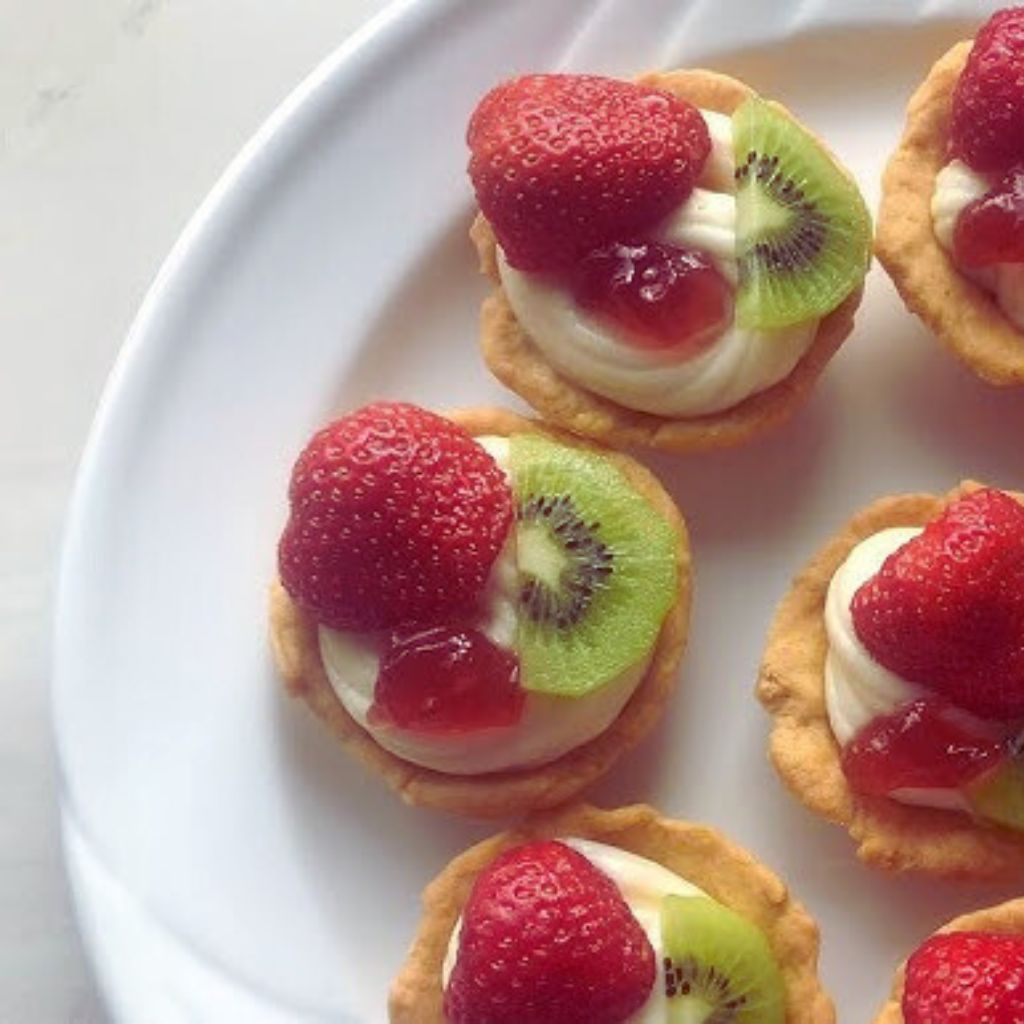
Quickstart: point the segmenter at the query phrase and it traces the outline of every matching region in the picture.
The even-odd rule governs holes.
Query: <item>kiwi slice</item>
[[[869,266],[872,222],[856,185],[812,136],[774,105],[752,96],[733,113],[733,132],[736,167],[736,219],[739,278],[735,316],[740,327],[776,329],[819,318],[836,308],[863,279]]]
[[[563,445],[539,435],[519,434],[510,439],[510,465],[517,504],[517,563],[520,585],[517,640],[522,684],[526,689],[570,698],[593,692],[645,658],[654,646],[664,618],[677,595],[677,540],[671,527],[610,460],[591,450]]]
[[[785,1017],[785,989],[781,974],[765,935],[755,926],[733,911],[706,897],[686,897],[670,895],[662,900],[661,919],[665,989],[669,1008],[668,1021],[673,1024],[783,1024]]]

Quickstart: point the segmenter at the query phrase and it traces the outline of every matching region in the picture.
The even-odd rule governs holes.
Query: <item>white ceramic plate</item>
[[[546,0],[512,4],[420,1],[394,7],[312,75],[248,145],[188,227],[150,292],[110,382],[83,465],[67,533],[59,593],[55,695],[67,854],[85,938],[114,1018],[144,1024],[385,1020],[385,991],[417,923],[419,889],[457,851],[490,829],[405,808],[347,757],[305,709],[283,698],[266,655],[264,609],[290,463],[310,431],[331,413],[383,394],[439,404],[513,402],[483,371],[475,346],[477,307],[484,291],[465,234],[471,216],[462,137],[467,114],[485,88],[509,73],[566,66],[627,76],[647,68],[710,64],[785,102],[829,140],[857,174],[872,205],[882,164],[898,135],[905,99],[935,57],[978,22],[983,5],[852,0],[814,3]],[[765,761],[766,720],[751,695],[765,628],[791,573],[852,510],[884,492],[947,488],[965,474],[1018,487],[1024,402],[982,386],[952,362],[902,309],[882,272],[874,270],[855,332],[806,409],[785,430],[749,448],[705,457],[651,460],[688,515],[695,543],[697,586],[691,645],[677,698],[659,731],[590,794],[600,804],[650,800],[668,812],[720,825],[781,873],[822,923],[824,976],[845,1021],[868,1021],[886,991],[892,967],[923,935],[954,912],[1006,897],[1010,891],[881,876],[858,866],[846,835],[811,816],[783,791]]]

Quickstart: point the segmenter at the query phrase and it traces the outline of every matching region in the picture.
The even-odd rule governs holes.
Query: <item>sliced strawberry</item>
[[[965,716],[940,698],[908,702],[891,714],[877,717],[865,726],[843,750],[841,762],[844,773],[854,789],[868,795],[887,795],[899,789],[958,789],[1007,758],[1005,746],[999,738],[967,721]]]
[[[519,666],[517,657],[495,645],[483,632],[470,628],[437,627],[429,630],[393,635],[382,657],[369,719],[375,725],[387,724],[414,731],[439,734],[458,734],[487,728],[513,725],[520,719],[526,697],[519,684]]]
[[[982,717],[1007,721],[1024,716],[1024,507],[1008,495],[985,488],[954,502],[920,534],[888,557],[879,572],[859,588],[850,607],[856,633],[876,661],[906,679],[931,688],[955,704]]]
[[[695,356],[713,343],[732,318],[732,288],[708,257],[699,252],[662,243],[637,241],[630,243],[613,243],[589,253],[572,271],[572,292],[577,303],[621,330],[625,338],[640,348],[677,351],[689,357]]]
[[[1003,171],[1024,158],[1024,6],[997,11],[976,35],[974,44],[953,94],[950,147],[952,155],[961,158],[974,169],[982,172]]]
[[[471,610],[480,597],[492,565],[506,539],[513,519],[512,495],[504,474],[487,452],[463,429],[435,414],[405,403],[379,402],[343,417],[318,432],[300,455],[293,469],[289,493],[291,514],[279,543],[279,574],[290,596],[323,624],[340,629],[369,630],[437,623]]]
[[[1024,1019],[1024,936],[975,932],[953,932],[934,936],[917,949],[907,962],[902,1008],[904,1024],[1020,1024]]]
[[[482,213],[491,224],[510,264],[526,271],[564,270],[593,249],[617,239],[634,237],[665,217],[688,196],[710,151],[710,137],[702,115],[694,106],[665,92],[622,81],[590,75],[548,74],[519,77],[496,87],[481,100],[471,117],[466,138],[472,153],[468,168]]]
[[[527,1024],[621,1024],[646,1002],[655,980],[656,966],[652,945],[613,882],[578,852],[558,841],[543,841],[508,849],[478,876],[463,913],[457,959],[443,999],[448,1024]]]

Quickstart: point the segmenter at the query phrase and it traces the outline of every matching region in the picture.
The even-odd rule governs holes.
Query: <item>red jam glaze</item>
[[[573,268],[570,284],[574,299],[580,306],[623,332],[626,338],[638,348],[674,352],[692,358],[711,345],[732,319],[733,289],[706,255],[697,251],[652,241],[611,243],[593,251]]]
[[[958,218],[954,233],[954,255],[958,264],[967,267],[984,267],[999,263],[1024,263],[1024,166],[1019,166],[1007,172],[996,186],[984,196],[966,206]]]
[[[883,796],[901,788],[956,789],[994,767],[1007,756],[1006,746],[999,737],[988,733],[940,698],[926,698],[904,704],[891,714],[877,717],[865,726],[843,750],[841,761],[843,770],[851,786],[861,794]]]
[[[486,728],[514,725],[522,715],[525,695],[519,684],[519,663],[516,657],[493,643],[486,635],[476,629],[440,627],[409,633],[392,635],[381,659],[374,699],[368,718],[372,725],[389,725],[412,731],[435,734],[461,734]]]

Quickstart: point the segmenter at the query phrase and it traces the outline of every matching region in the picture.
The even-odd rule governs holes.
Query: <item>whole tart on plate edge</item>
[[[836,1019],[832,1004],[817,977],[818,927],[801,905],[792,898],[784,883],[751,855],[712,827],[665,818],[648,805],[635,805],[609,811],[579,804],[532,817],[517,828],[487,839],[456,857],[424,890],[421,923],[404,964],[391,989],[389,1004],[391,1024],[443,1024],[441,973],[450,938],[478,873],[505,849],[534,839],[573,837],[603,842],[656,862],[705,890],[707,894],[756,925],[765,935],[785,982],[787,1024],[830,1024]]]
[[[685,417],[671,417],[630,409],[573,382],[551,364],[517,320],[499,278],[495,237],[489,222],[479,213],[469,233],[477,250],[481,271],[496,285],[492,293],[484,302],[481,311],[481,348],[487,366],[502,383],[521,396],[549,422],[613,446],[643,446],[678,452],[705,450],[737,445],[787,420],[806,398],[828,363],[850,333],[863,290],[860,286],[820,321],[812,344],[791,372],[783,380],[717,413]],[[639,78],[636,84],[662,89],[703,108],[729,115],[754,92],[748,86],[728,76],[705,69],[650,73]],[[774,101],[769,105],[794,121],[791,114]]]
[[[855,793],[842,770],[840,747],[829,723],[824,686],[825,661],[829,648],[824,613],[830,582],[851,551],[864,539],[889,527],[925,526],[956,499],[982,489],[979,483],[964,482],[946,495],[910,494],[881,498],[859,512],[826,543],[797,576],[776,611],[767,639],[755,691],[772,718],[769,755],[785,786],[812,811],[847,829],[857,845],[857,855],[869,865],[890,870],[914,870],[946,878],[1019,878],[1024,871],[1024,834],[1006,827],[979,821],[961,811],[903,804],[889,798]]]
[[[905,127],[898,146],[888,162],[882,178],[882,194],[876,226],[875,253],[905,303],[955,356],[986,382],[1000,386],[1024,384],[1024,335],[1003,312],[992,296],[958,269],[935,235],[931,205],[937,175],[947,162],[952,95],[974,44],[971,39],[957,43],[936,62],[909,101]]]
[[[959,916],[937,930],[936,935],[954,932],[985,932],[999,934],[1024,935],[1024,899],[1014,899],[1009,901]],[[890,995],[875,1020],[874,1024],[903,1024],[904,1020],[902,1009],[906,962],[896,971]]]
[[[645,674],[616,718],[601,734],[551,761],[534,767],[475,775],[448,774],[406,761],[381,746],[347,711],[331,686],[321,657],[317,621],[292,600],[278,579],[270,589],[269,624],[271,646],[276,666],[288,693],[304,701],[352,755],[385,781],[406,803],[473,817],[492,818],[514,815],[563,804],[610,769],[620,756],[641,741],[661,716],[672,694],[687,638],[691,599],[690,545],[686,527],[678,508],[653,475],[638,462],[620,453],[607,451],[538,422],[495,407],[449,411],[444,415],[475,436],[532,433],[544,435],[569,446],[596,451],[609,460],[667,523],[675,538],[678,588],[675,600],[664,618]]]

